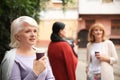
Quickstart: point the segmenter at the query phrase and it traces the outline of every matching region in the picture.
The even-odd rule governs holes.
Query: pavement
[[[76,77],[77,79],[75,80],[86,80],[86,75],[85,71],[86,63],[86,48],[79,48],[77,53],[78,55],[78,61],[79,59],[76,72]],[[120,80],[120,48],[116,48],[119,59],[117,64],[114,65],[114,68],[115,80]]]
[[[78,53],[77,51],[78,57],[78,61],[79,59],[76,71],[76,80],[86,80],[86,75],[85,71],[86,65],[86,49],[85,48],[82,48],[78,49]]]

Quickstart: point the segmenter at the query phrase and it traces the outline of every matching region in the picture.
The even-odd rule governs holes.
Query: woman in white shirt
[[[87,47],[87,64],[88,64],[86,69],[87,75],[87,79],[90,80],[114,80],[113,69],[113,64],[115,64],[117,62],[118,58],[114,45],[112,42],[112,41],[106,39],[105,30],[103,25],[98,23],[97,23],[93,25],[92,25],[89,30],[88,37],[89,44],[88,42]]]

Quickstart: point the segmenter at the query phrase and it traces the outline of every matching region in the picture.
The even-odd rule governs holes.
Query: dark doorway
[[[88,30],[87,29],[83,29],[79,31],[77,36],[78,38],[78,47],[81,48],[85,48],[88,42],[87,38],[88,36]]]
[[[95,23],[95,19],[85,19],[85,29],[81,29],[78,33],[77,35],[78,43],[78,47],[81,48],[85,48],[87,46],[88,40],[88,33],[89,29],[91,26],[92,25]]]

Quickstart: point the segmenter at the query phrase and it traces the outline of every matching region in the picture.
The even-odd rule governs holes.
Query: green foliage
[[[68,4],[74,4],[73,0],[62,0],[62,2],[63,8],[62,8],[65,13],[66,9],[66,8]]]
[[[16,17],[22,16],[24,15],[33,17],[37,22],[41,21],[39,19],[40,15],[39,14],[41,10],[45,10],[46,4],[49,0],[1,0],[0,3],[0,54],[4,54],[7,49],[8,51],[9,47],[8,45],[10,41],[10,25],[13,19],[18,18]]]
[[[73,0],[62,0],[62,2],[63,6],[67,5],[69,3],[73,3]]]

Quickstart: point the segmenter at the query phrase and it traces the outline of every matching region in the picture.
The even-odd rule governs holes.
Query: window
[[[120,35],[120,20],[112,20],[111,23],[112,23],[111,34],[114,35]]]
[[[102,0],[103,3],[109,3],[113,2],[113,0]]]
[[[99,0],[86,0],[89,1],[101,1]]]
[[[116,2],[120,2],[120,0],[86,0],[90,2],[93,1],[93,2],[96,1],[94,2],[98,1],[96,2],[108,3]]]
[[[120,1],[120,0],[113,0],[117,2],[118,1]]]
[[[62,3],[62,0],[52,0],[53,3]]]
[[[116,2],[120,2],[120,0],[102,0],[103,3],[107,3]]]
[[[91,25],[95,23],[95,20],[85,20],[87,30],[88,29],[89,29]]]

